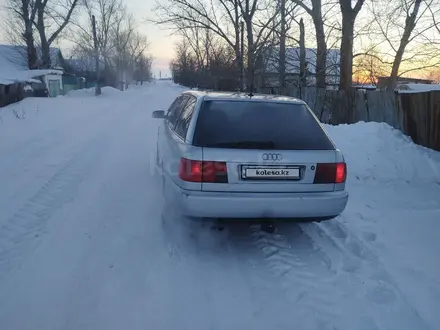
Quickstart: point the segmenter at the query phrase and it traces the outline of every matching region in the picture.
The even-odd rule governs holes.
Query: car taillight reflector
[[[346,162],[340,163],[321,163],[317,164],[315,176],[314,183],[319,184],[340,183],[344,183],[346,180],[347,171],[346,168]]]
[[[192,160],[184,158],[181,158],[179,169],[179,176],[181,180],[189,182],[195,182],[218,183],[228,183],[227,171],[227,167],[225,162],[206,161]]]

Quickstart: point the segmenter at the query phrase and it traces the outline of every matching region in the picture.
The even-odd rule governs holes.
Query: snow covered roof
[[[39,80],[33,79],[40,76],[50,74],[63,74],[62,69],[55,68],[53,69],[29,70],[27,64],[27,57],[26,48],[22,46],[6,45],[0,45],[0,84],[4,85],[8,85],[20,82],[40,82]],[[56,66],[59,62],[57,59],[60,49],[56,48],[51,48],[50,51],[52,61]],[[41,49],[36,52],[41,55]]]
[[[94,57],[92,56],[88,56],[90,57],[80,58],[75,58],[65,59],[66,63],[76,70],[79,71],[88,72],[86,71],[92,72],[96,70],[96,62]],[[104,64],[100,65],[100,68],[104,68]]]
[[[409,83],[405,84],[400,84],[394,89],[400,93],[410,93],[423,92],[436,91],[440,91],[440,84],[422,84],[412,83]]]
[[[356,84],[352,86],[357,89],[376,90],[377,88],[377,86],[370,84]]]
[[[300,73],[300,47],[291,47],[286,49],[286,73]],[[339,66],[340,58],[340,53],[339,49],[328,49],[327,54],[326,69],[327,75],[339,75],[340,70]],[[275,48],[272,48],[267,51],[268,57],[268,62],[266,68],[266,72],[278,72],[279,60],[279,47]],[[307,69],[310,73],[315,74],[316,72],[316,67],[317,49],[313,48],[306,48],[305,58],[307,62]]]

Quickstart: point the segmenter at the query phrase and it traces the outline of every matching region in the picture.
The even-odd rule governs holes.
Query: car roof
[[[259,94],[259,93],[249,96],[249,94],[242,92],[227,92],[205,91],[201,91],[190,90],[182,93],[185,94],[190,94],[198,98],[202,98],[204,100],[222,100],[245,101],[253,101],[276,102],[289,103],[302,104],[306,103],[300,99],[298,99],[293,97],[277,95],[267,94]]]

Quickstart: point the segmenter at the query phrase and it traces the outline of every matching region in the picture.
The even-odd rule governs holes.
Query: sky
[[[148,38],[149,42],[148,52],[153,58],[153,74],[158,78],[160,74],[163,77],[169,77],[171,74],[169,67],[170,62],[173,58],[175,53],[175,48],[174,46],[178,38],[178,37],[171,35],[171,31],[165,29],[147,21],[148,18],[155,18],[154,14],[152,10],[154,8],[156,0],[122,0],[127,7],[128,11],[134,15],[138,24],[138,30]],[[6,0],[0,0],[0,43],[8,43],[7,36],[3,35],[1,25],[5,11],[4,7]],[[63,53],[68,54],[71,45],[66,41],[61,41],[58,46],[63,50]],[[414,75],[416,73],[412,72],[410,76]],[[362,41],[356,40],[357,44]],[[167,1],[165,0],[157,0],[160,1]],[[359,21],[360,17],[356,20]]]
[[[174,44],[177,38],[176,36],[172,36],[170,31],[168,31],[161,27],[159,27],[152,23],[145,22],[147,18],[154,18],[154,14],[151,10],[154,8],[155,0],[124,0],[124,4],[128,7],[129,11],[134,14],[139,24],[139,30],[146,35],[149,41],[149,52],[153,57],[153,72],[157,77],[161,71],[163,77],[171,75],[169,67],[169,63],[173,59],[174,53]]]
[[[155,25],[155,24],[146,22],[146,18],[154,18],[152,11],[156,0],[124,0],[124,4],[128,7],[129,12],[135,16],[139,27],[139,31],[146,35],[149,41],[149,49],[148,53],[153,56],[153,73],[158,77],[161,72],[162,77],[166,77],[171,75],[169,64],[174,55],[174,44],[177,38],[176,36],[171,36],[171,32]],[[4,6],[6,1],[4,0],[0,0],[0,22],[3,22],[5,11]],[[0,43],[8,43],[7,37],[2,32],[0,27]],[[59,46],[63,49],[68,47],[68,43],[61,42]]]

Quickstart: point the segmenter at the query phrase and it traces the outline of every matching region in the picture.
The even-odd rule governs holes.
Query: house
[[[255,70],[257,74],[263,82],[263,86],[268,87],[277,87],[279,83],[279,48],[269,48],[265,53],[260,60],[260,65],[259,70]],[[287,85],[299,86],[300,77],[300,47],[291,47],[286,49],[286,81]],[[336,88],[339,84],[340,74],[340,53],[339,49],[327,49],[326,82],[328,88]],[[306,78],[306,86],[314,86],[316,83],[316,64],[317,50],[313,48],[306,48],[305,56]]]
[[[63,93],[63,89],[62,76],[63,72],[62,65],[62,58],[60,50],[56,48],[51,48],[50,53],[52,61],[52,69],[28,69],[26,48],[22,46],[6,45],[0,45],[0,106],[21,100],[24,96],[24,89],[29,90],[29,86],[34,90],[48,89],[48,95],[54,97]]]
[[[84,88],[89,88],[94,87],[97,81],[97,71],[96,60],[93,55],[84,55],[76,58],[72,57],[65,59],[66,67],[70,71],[68,72],[80,77],[84,80]],[[101,86],[111,85],[105,80],[108,78],[109,74],[106,69],[106,67],[103,59],[100,59],[99,63],[100,77],[100,82]]]
[[[352,87],[357,90],[377,90],[377,86],[370,84],[353,84],[353,86]]]
[[[397,86],[401,85],[410,84],[432,84],[435,82],[432,80],[415,78],[403,77],[398,77],[397,80]],[[388,76],[380,76],[382,77],[377,77],[377,85],[378,89],[385,90],[387,87],[390,77]]]

